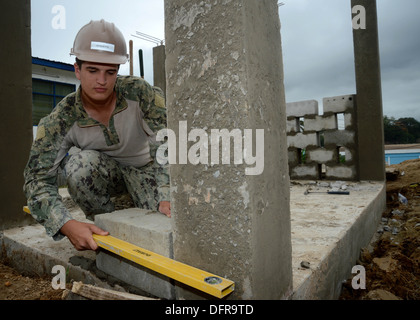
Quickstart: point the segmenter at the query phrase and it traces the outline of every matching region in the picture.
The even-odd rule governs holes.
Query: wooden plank
[[[138,295],[107,289],[85,284],[81,282],[74,282],[71,292],[91,300],[157,300],[159,299],[150,298]]]

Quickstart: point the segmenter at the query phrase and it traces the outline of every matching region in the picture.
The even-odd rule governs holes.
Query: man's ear
[[[80,72],[81,71],[77,63],[74,63],[75,74],[78,80],[79,80],[81,79]]]

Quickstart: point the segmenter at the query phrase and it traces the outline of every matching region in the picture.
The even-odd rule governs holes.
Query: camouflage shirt
[[[37,134],[31,149],[28,162],[24,172],[25,183],[24,189],[32,215],[36,220],[44,226],[49,236],[56,236],[63,225],[70,220],[73,219],[63,203],[58,191],[57,180],[57,170],[70,148],[74,146],[83,148],[76,138],[71,138],[75,127],[79,131],[85,128],[95,127],[101,134],[100,139],[104,141],[104,152],[110,151],[111,158],[116,152],[118,160],[124,165],[124,155],[128,159],[138,159],[138,166],[144,165],[152,160],[149,148],[141,150],[126,147],[123,151],[119,150],[120,141],[116,126],[118,122],[113,119],[133,105],[138,106],[138,126],[145,131],[142,136],[146,137],[153,143],[155,133],[166,127],[166,114],[165,103],[162,91],[158,88],[151,86],[141,78],[126,76],[117,78],[115,89],[117,96],[117,102],[108,127],[89,117],[82,105],[81,94],[81,88],[64,98],[56,107],[53,112],[41,120],[38,126]],[[161,201],[169,201],[169,195],[167,191],[162,191]],[[163,190],[169,190],[167,186],[157,186]],[[145,142],[138,141],[140,145]],[[154,146],[154,150],[158,147]]]

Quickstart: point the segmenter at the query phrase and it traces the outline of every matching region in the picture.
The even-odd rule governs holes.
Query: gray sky
[[[282,37],[286,95],[287,102],[314,99],[318,100],[322,107],[322,98],[325,97],[355,93],[354,66],[350,0],[284,0],[285,5],[279,8],[282,27]],[[68,56],[75,36],[80,28],[91,20],[104,19],[115,23],[125,36],[127,41],[134,40],[134,53],[142,48],[144,52],[146,81],[153,82],[152,61],[152,49],[155,44],[132,37],[138,31],[164,40],[164,17],[163,0],[32,0],[32,55],[41,58],[69,63],[73,63],[74,57]],[[383,101],[384,115],[396,117],[413,117],[420,121],[420,21],[417,16],[420,12],[420,0],[377,0],[380,38]],[[54,29],[52,23],[57,14],[51,11],[55,5],[61,5],[65,10],[65,29]],[[138,57],[134,61],[134,73],[139,76]],[[128,64],[121,68],[121,74],[128,74]]]

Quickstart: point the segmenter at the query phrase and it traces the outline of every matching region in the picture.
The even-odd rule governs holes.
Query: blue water
[[[391,165],[400,163],[407,160],[419,159],[420,157],[420,152],[418,153],[409,153],[389,154],[385,154],[385,159],[386,163]]]

